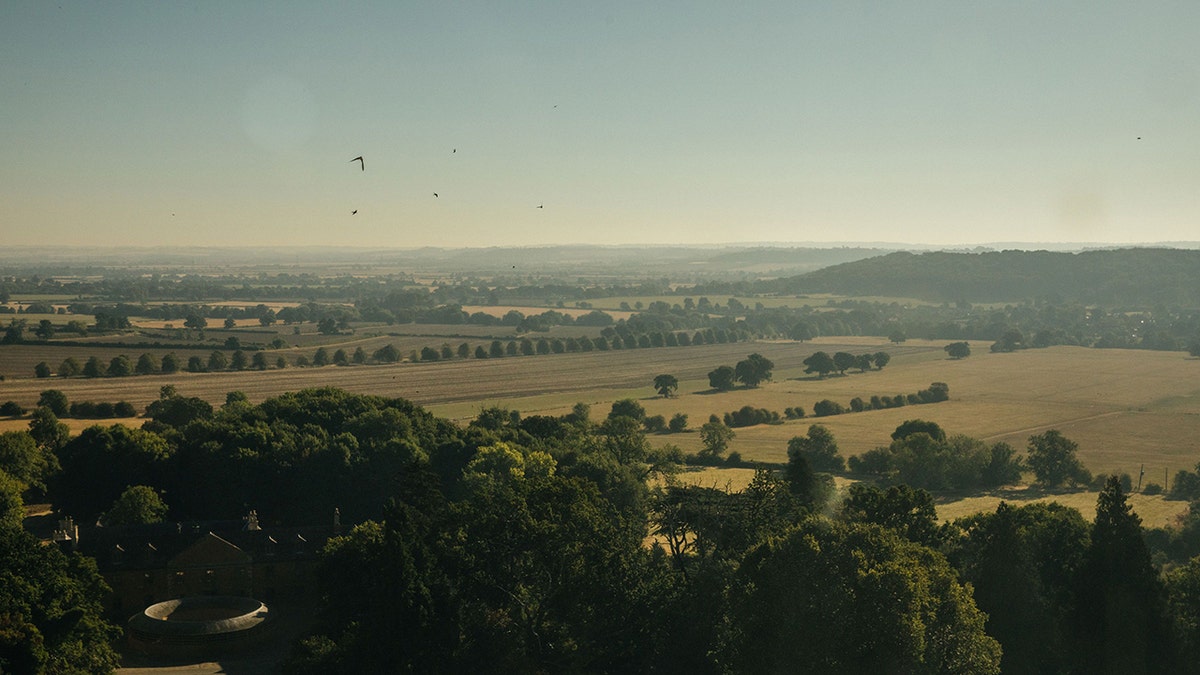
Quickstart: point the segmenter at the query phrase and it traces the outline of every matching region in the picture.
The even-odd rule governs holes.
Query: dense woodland
[[[234,392],[219,409],[166,388],[143,427],[95,426],[72,439],[47,407],[40,407],[30,430],[0,436],[5,506],[1,655],[7,671],[96,672],[114,664],[115,619],[99,614],[103,585],[89,560],[40,545],[20,529],[20,498],[50,498],[58,512],[115,526],[166,519],[235,518],[254,508],[265,523],[324,522],[337,507],[354,529],[330,542],[323,556],[319,630],[298,644],[286,668],[290,673],[495,671],[512,672],[1115,672],[1194,672],[1200,662],[1200,561],[1200,508],[1181,528],[1144,533],[1119,477],[1104,478],[1095,522],[1056,504],[1009,507],[939,526],[930,489],[1011,483],[1028,467],[1048,489],[1084,479],[1071,471],[1074,445],[1054,432],[1031,438],[1027,457],[1002,444],[990,446],[912,419],[872,458],[851,457],[851,469],[871,477],[834,502],[827,472],[843,470],[835,438],[818,424],[790,442],[787,465],[763,469],[741,493],[675,482],[678,454],[652,445],[628,403],[597,419],[584,404],[562,417],[529,416],[488,408],[466,427],[448,423],[401,399],[354,395],[333,389],[304,390],[251,404]]]

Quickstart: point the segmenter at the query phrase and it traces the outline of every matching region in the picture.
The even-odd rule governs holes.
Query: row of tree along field
[[[230,355],[223,350],[213,350],[207,359],[193,354],[185,364],[172,352],[157,358],[145,352],[134,363],[128,356],[118,355],[105,364],[97,357],[90,357],[82,364],[74,357],[65,358],[56,369],[44,361],[35,365],[34,373],[37,378],[60,377],[122,377],[134,375],[170,374],[185,370],[189,372],[213,372],[229,370],[262,370],[276,368],[336,365],[340,366],[397,363],[405,360],[405,356],[393,345],[388,344],[368,354],[362,346],[350,351],[340,348],[332,351],[324,347],[316,348],[312,357],[300,356],[291,361],[283,354],[272,354],[259,350],[249,354],[235,347]],[[646,348],[718,344],[748,339],[746,334],[709,329],[691,335],[685,332],[644,334],[640,335],[615,333],[611,338],[601,335],[596,337],[508,340],[492,340],[488,346],[477,345],[472,352],[469,342],[460,343],[456,349],[445,343],[440,348],[424,347],[420,352],[412,351],[406,359],[411,362],[474,358],[479,359]]]
[[[1200,509],[1174,527],[1146,532],[1130,509],[1120,477],[1107,478],[1092,523],[1059,504],[1009,506],[939,526],[932,490],[1006,484],[1027,471],[1047,491],[1084,480],[1071,442],[1055,431],[1032,436],[1023,457],[1009,447],[948,434],[935,424],[913,419],[896,428],[890,445],[850,469],[868,479],[837,496],[828,477],[845,463],[829,430],[817,424],[789,442],[787,465],[762,469],[740,493],[678,482],[677,452],[651,446],[641,424],[622,405],[598,421],[582,403],[563,416],[526,415],[491,407],[460,427],[405,401],[322,389],[293,392],[253,405],[235,391],[219,409],[165,388],[142,428],[97,425],[72,438],[46,404],[38,408],[29,431],[0,434],[0,573],[18,575],[25,583],[0,585],[9,635],[0,657],[29,671],[102,672],[113,668],[119,629],[99,612],[104,590],[91,563],[39,544],[19,528],[21,499],[48,497],[58,514],[130,528],[141,522],[242,517],[249,504],[266,524],[326,523],[336,507],[351,530],[328,544],[320,562],[317,630],[295,646],[286,669],[293,673],[504,670],[511,672],[1074,672],[1195,672],[1200,659],[1200,606],[1194,601],[1200,570]]]

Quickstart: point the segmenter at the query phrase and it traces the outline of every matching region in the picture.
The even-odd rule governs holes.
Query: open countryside
[[[93,591],[97,616],[125,627],[123,642],[83,636],[108,663],[154,669],[172,662],[155,655],[154,620],[127,621],[128,606],[155,614],[193,611],[184,599],[222,591],[235,608],[260,595],[286,617],[266,659],[246,660],[229,653],[187,664],[204,672],[264,672],[280,662],[312,675],[333,669],[388,670],[354,636],[316,621],[314,588],[332,598],[382,598],[376,616],[406,607],[486,634],[497,627],[470,607],[502,588],[489,604],[540,633],[609,634],[622,628],[574,625],[575,610],[546,619],[524,618],[520,596],[575,608],[585,587],[622,610],[598,609],[604,621],[624,616],[645,582],[653,605],[687,617],[684,623],[646,611],[647,630],[683,631],[698,620],[717,632],[729,611],[764,636],[757,583],[791,585],[796,569],[819,570],[819,559],[755,568],[756,560],[805,559],[804,541],[822,541],[822,555],[849,555],[835,570],[853,569],[866,553],[906,571],[894,583],[952,589],[956,610],[990,618],[951,623],[956,638],[976,645],[955,656],[965,672],[990,673],[1003,658],[1040,663],[1049,657],[994,595],[1011,584],[973,562],[998,556],[989,528],[1017,518],[1025,563],[1083,578],[1090,534],[1119,521],[1146,548],[1140,573],[1177,590],[1199,552],[1200,360],[1200,299],[1167,284],[1104,289],[1123,306],[1079,299],[1096,288],[1061,284],[1062,299],[999,301],[991,292],[1015,284],[986,252],[943,260],[940,265],[976,264],[994,277],[970,303],[903,253],[845,263],[790,279],[644,279],[614,287],[554,277],[511,279],[494,271],[456,282],[370,274],[271,278],[252,267],[215,276],[101,276],[85,282],[17,273],[1,284],[8,321],[0,340],[0,435],[10,502],[31,504],[24,526],[58,548],[30,542],[23,555],[91,555],[111,592]],[[449,615],[411,605],[425,593],[388,600],[397,586],[358,588],[359,580],[407,578],[390,561],[437,560],[419,582],[454,596]],[[773,652],[786,642],[691,636],[691,657],[648,645],[624,664]],[[1200,261],[1170,250],[1110,252],[1108,265],[1139,270],[1125,278],[1187,275]],[[473,664],[473,646],[395,647],[390,658]],[[724,585],[729,609],[696,613],[671,596],[707,603],[706,579]],[[1068,265],[1076,261],[1005,251],[1008,267]],[[218,558],[242,561],[227,581],[203,573]],[[910,617],[853,602],[847,618],[865,611],[908,625]],[[830,638],[829,660],[862,648],[860,640]],[[338,600],[330,605],[348,622],[363,610]],[[1059,621],[1087,621],[1082,609],[1060,608]],[[847,584],[834,571],[816,581],[821,589]],[[473,568],[477,576],[445,580],[444,569]],[[419,546],[424,553],[379,553],[392,545]],[[1033,540],[1067,534],[1043,554]],[[259,298],[247,278],[267,282],[271,292]],[[541,561],[581,556],[568,570]],[[795,619],[815,630],[830,614]],[[252,621],[234,640],[256,643]],[[553,659],[592,659],[557,647]],[[528,654],[538,640],[530,637],[511,653]],[[620,557],[598,569],[582,559]],[[840,289],[876,280],[857,295]],[[348,647],[328,653],[325,638]],[[479,565],[512,565],[500,573]]]

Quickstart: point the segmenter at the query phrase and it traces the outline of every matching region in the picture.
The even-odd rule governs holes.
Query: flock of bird
[[[361,155],[349,160],[350,164],[356,161],[360,163],[360,171],[365,171],[365,159]],[[436,198],[440,198],[438,192],[432,192],[433,196]],[[544,209],[544,204],[538,204],[536,208],[539,209]],[[351,215],[356,215],[359,211],[355,209],[351,211]],[[452,154],[456,154],[457,150],[456,148],[452,148]]]

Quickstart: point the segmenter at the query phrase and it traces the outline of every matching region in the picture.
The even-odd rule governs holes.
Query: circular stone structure
[[[222,651],[256,644],[269,625],[271,617],[269,607],[254,598],[230,596],[198,596],[170,600],[154,604],[129,619],[127,634],[130,645],[141,651],[163,654],[175,654]]]

